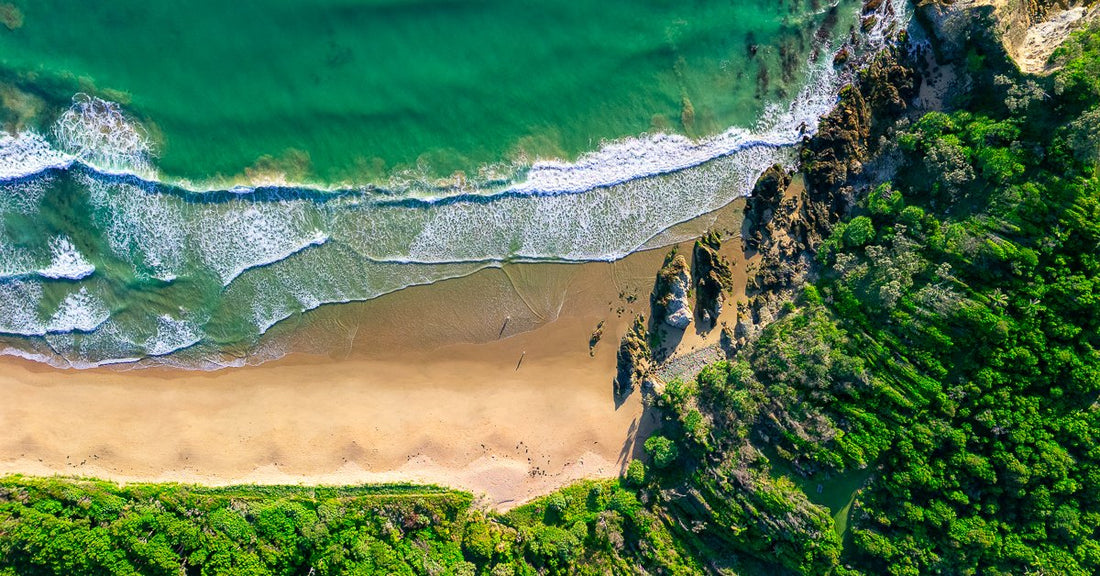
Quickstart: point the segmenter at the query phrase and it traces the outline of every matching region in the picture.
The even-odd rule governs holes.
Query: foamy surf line
[[[695,142],[683,135],[661,133],[601,143],[597,150],[583,155],[575,161],[539,160],[521,172],[524,180],[495,186],[476,183],[470,186],[428,189],[427,193],[409,199],[429,203],[458,196],[486,200],[497,196],[574,194],[695,167],[715,159],[735,154],[751,148],[780,148],[796,146],[804,136],[811,136],[816,132],[819,116],[836,103],[836,90],[820,90],[819,86],[836,84],[837,74],[830,70],[823,82],[812,82],[794,101],[786,114],[778,114],[774,107],[765,113],[765,118],[774,117],[769,128],[753,130],[733,126],[724,133]],[[197,194],[215,193],[250,194],[258,190],[283,191],[312,191],[320,193],[360,192],[366,189],[388,193],[387,187],[369,185],[358,188],[333,188],[304,184],[281,184],[269,186],[235,186],[227,188],[204,187],[186,182],[165,181],[148,170],[106,166],[83,157],[58,150],[42,135],[32,131],[24,131],[14,136],[7,134],[0,136],[0,182],[30,179],[52,170],[67,170],[78,164],[89,172],[105,178],[128,178],[151,187],[166,186]]]
[[[205,188],[181,182],[164,181],[154,175],[132,170],[107,168],[55,149],[41,134],[28,131],[0,136],[0,182],[29,180],[51,171],[66,171],[77,165],[88,172],[104,179],[120,178],[134,181],[151,188],[173,188],[191,194],[226,193],[240,195],[268,191],[275,195],[305,191],[327,194],[361,193],[367,190],[381,192],[382,201],[411,201],[429,204],[441,201],[488,200],[503,196],[540,196],[583,193],[595,189],[692,168],[716,159],[754,148],[787,148],[797,145],[803,136],[813,136],[817,127],[815,111],[808,111],[801,130],[783,130],[758,135],[737,126],[720,135],[697,142],[678,134],[658,134],[604,143],[598,151],[586,154],[574,162],[551,160],[537,161],[525,170],[525,177],[521,182],[493,187],[454,188],[454,193],[405,197],[395,197],[385,188],[370,185],[359,188],[328,188],[312,185],[236,186],[228,188]],[[836,101],[834,97],[819,109],[825,110]]]

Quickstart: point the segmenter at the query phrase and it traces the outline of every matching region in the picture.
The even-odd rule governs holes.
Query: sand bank
[[[300,326],[287,326],[285,341],[297,352],[258,366],[207,372],[159,369],[63,371],[20,359],[0,358],[0,473],[89,476],[122,481],[174,481],[210,484],[354,484],[397,481],[440,484],[483,494],[486,505],[507,508],[579,478],[617,476],[656,420],[644,410],[638,392],[618,402],[612,392],[617,344],[635,314],[648,313],[650,289],[668,247],[637,253],[614,263],[556,264],[517,264],[427,286],[411,288],[367,302],[325,307],[306,316]],[[720,229],[735,234],[739,231],[742,200],[720,211],[683,225],[689,230]],[[697,332],[693,323],[681,344],[686,350],[716,341],[718,330]],[[602,340],[591,350],[589,341],[599,322],[604,322]],[[744,262],[734,262],[739,291],[744,287]],[[736,261],[740,242],[734,240],[725,251]]]

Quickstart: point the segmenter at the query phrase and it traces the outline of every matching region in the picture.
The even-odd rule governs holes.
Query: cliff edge
[[[962,55],[969,40],[970,23],[974,17],[987,17],[991,19],[991,30],[997,35],[1005,50],[1022,72],[1037,75],[1049,74],[1058,68],[1050,60],[1050,56],[1072,33],[1083,25],[1100,17],[1100,0],[924,0],[918,3],[923,18],[935,35],[942,41],[941,50],[949,58]]]

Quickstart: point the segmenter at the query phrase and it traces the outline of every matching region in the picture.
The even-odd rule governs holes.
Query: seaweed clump
[[[5,2],[0,2],[0,24],[3,24],[9,31],[13,31],[22,27],[24,22],[24,17],[21,11],[13,4]]]

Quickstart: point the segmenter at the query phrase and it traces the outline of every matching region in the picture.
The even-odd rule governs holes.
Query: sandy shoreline
[[[354,484],[401,481],[445,485],[484,495],[484,504],[505,509],[582,477],[615,477],[638,448],[636,438],[657,424],[636,392],[617,405],[612,390],[617,345],[635,314],[647,312],[654,275],[668,249],[639,252],[614,263],[556,264],[517,264],[427,286],[413,287],[372,301],[322,308],[291,338],[294,349],[324,349],[328,355],[295,354],[257,366],[204,373],[163,369],[66,371],[15,358],[0,358],[0,473],[89,476],[120,481],[175,481],[208,484]],[[699,231],[712,227],[739,232],[743,199],[722,210],[682,226]],[[680,343],[684,351],[717,341],[717,330],[697,334],[693,325]],[[590,356],[589,337],[603,320],[603,338]],[[745,265],[735,262],[736,281],[743,291]],[[735,237],[726,252],[736,261],[740,243]]]

